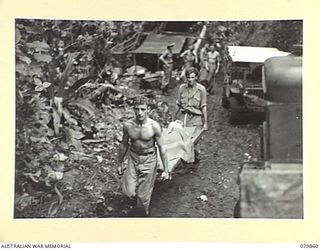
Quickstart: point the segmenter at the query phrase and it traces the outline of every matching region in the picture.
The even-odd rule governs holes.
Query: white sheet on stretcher
[[[191,137],[192,135],[188,133],[187,129],[181,126],[171,127],[169,125],[168,129],[164,130],[163,135],[163,139],[168,158],[169,166],[169,170],[171,171],[177,161],[181,159],[185,162],[189,163],[194,162],[194,145]],[[163,169],[163,166],[158,149],[158,168]]]

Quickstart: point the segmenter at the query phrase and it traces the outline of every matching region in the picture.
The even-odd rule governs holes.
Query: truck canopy
[[[269,58],[279,56],[286,56],[290,54],[291,53],[281,51],[276,48],[266,47],[260,47],[240,46],[228,46],[229,54],[232,59],[233,62],[239,62],[258,63],[262,63]]]
[[[156,34],[150,33],[146,38],[144,42],[132,53],[137,54],[154,54],[159,55],[163,53],[166,49],[168,44],[171,43],[175,43],[175,46],[172,47],[173,54],[177,54],[182,52],[183,46],[185,42],[188,37],[186,36],[178,35]]]

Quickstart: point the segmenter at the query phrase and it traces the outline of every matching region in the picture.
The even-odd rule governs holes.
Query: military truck
[[[294,219],[303,218],[303,179],[302,172],[303,154],[302,131],[302,53],[301,48],[288,56],[270,58],[265,61],[264,66],[265,70],[264,74],[265,78],[265,100],[252,95],[246,95],[254,102],[260,102],[264,107],[266,114],[266,119],[263,123],[261,137],[261,148],[262,160],[253,162],[249,161],[243,164],[241,172],[239,176],[240,192],[240,199],[235,212],[235,217],[254,218],[292,218]]]
[[[230,123],[236,124],[245,120],[246,116],[252,116],[263,113],[264,107],[254,102],[249,98],[247,98],[245,94],[254,95],[261,98],[265,98],[266,90],[264,75],[264,61],[269,58],[277,56],[286,56],[291,53],[280,51],[276,48],[262,47],[238,46],[228,46],[228,51],[230,60],[224,78],[224,82],[222,94],[222,106],[229,109],[230,119]]]

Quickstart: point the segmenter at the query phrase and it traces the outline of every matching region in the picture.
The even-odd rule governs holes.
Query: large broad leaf
[[[111,29],[115,29],[116,27],[116,26],[115,22],[111,21],[106,21],[106,22]]]
[[[67,99],[71,98],[77,91],[78,90],[88,83],[88,82],[91,78],[91,76],[87,76],[89,77],[82,78],[74,82],[75,83],[64,92],[64,98]],[[94,84],[93,84],[94,86],[96,85]]]
[[[40,123],[44,124],[42,125],[46,125],[50,122],[50,118],[51,118],[49,113],[48,112],[40,111],[39,114],[38,118]]]
[[[35,89],[35,91],[40,92],[49,87],[50,85],[51,87],[51,83],[47,82],[43,82],[45,83],[41,83],[41,84],[36,86]]]
[[[16,23],[16,27],[20,29],[24,29],[26,27],[22,24],[18,23]]]
[[[50,128],[48,126],[48,129],[46,135],[50,137],[54,136],[54,131]]]
[[[30,76],[37,75],[41,77],[43,73],[42,74],[42,70],[40,66],[38,65],[30,65],[30,67],[28,67],[29,74]]]
[[[65,119],[67,120],[70,125],[74,125],[77,126],[78,122],[76,119],[72,118],[72,116],[67,108],[63,108],[62,112]]]
[[[25,193],[24,194],[20,196],[18,194],[15,200],[15,205],[16,209],[17,209],[21,212],[27,207],[31,205],[33,200],[34,200],[34,196],[30,196],[29,194]]]
[[[74,138],[71,138],[70,143],[80,152],[84,151],[83,150],[82,145],[80,141]]]
[[[66,132],[69,143],[71,143],[78,151],[82,152],[82,150],[83,150],[81,141],[79,139],[83,138],[84,137],[84,133],[83,135],[80,131],[78,131],[68,128],[66,128]]]
[[[71,115],[68,109],[64,108],[63,107],[62,112],[63,114],[65,119],[68,121],[71,119]]]
[[[27,63],[29,65],[32,61],[29,57],[25,56],[18,56],[18,59],[23,62]]]
[[[26,45],[28,48],[35,49],[37,51],[49,51],[50,47],[46,42],[35,41],[31,43],[26,43]]]
[[[51,186],[51,182],[55,182],[61,180],[63,177],[63,172],[58,171],[54,171],[50,166],[47,165],[42,168],[47,172],[47,176],[44,179],[45,185],[49,187]]]
[[[94,116],[95,114],[94,108],[89,100],[83,99],[78,99],[78,100],[70,102],[69,103],[70,105],[74,105],[85,110],[89,113],[90,116]]]
[[[29,72],[25,64],[23,63],[17,63],[15,68],[16,72],[20,73],[21,75],[25,76],[29,75]]]
[[[45,62],[50,63],[52,61],[52,57],[48,54],[39,53],[35,53],[34,55],[35,59],[39,62]]]
[[[15,31],[15,42],[16,44],[20,42],[21,38],[21,34],[19,29],[16,28]]]
[[[227,29],[225,26],[221,25],[219,25],[217,29],[222,32],[226,31]]]
[[[90,62],[93,58],[94,56],[94,49],[89,49],[91,50],[88,50],[87,54],[87,58]]]
[[[27,76],[31,76],[36,75],[41,77],[42,75],[42,70],[40,66],[38,65],[29,65],[27,68],[27,65],[23,63],[17,63],[15,68],[16,72],[20,73],[22,75]]]
[[[29,27],[31,26],[24,26],[25,29],[28,34],[38,34],[38,32],[35,28],[35,26]]]
[[[71,129],[68,130],[70,137],[71,137],[78,140],[84,137],[85,136],[82,132]]]

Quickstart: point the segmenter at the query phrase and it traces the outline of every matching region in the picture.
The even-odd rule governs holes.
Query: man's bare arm
[[[166,62],[165,58],[168,52],[167,51],[165,52],[161,55],[159,59],[167,66],[169,65],[167,61]]]
[[[204,60],[205,62],[204,57],[204,51],[202,48],[200,51],[200,60],[203,65],[204,65]]]
[[[195,51],[193,52],[195,59],[195,63],[198,63],[198,56],[196,52]]]
[[[153,127],[156,142],[159,149],[161,159],[163,164],[165,174],[169,174],[168,163],[168,159],[166,149],[165,150],[163,139],[160,125],[158,123],[154,122]]]
[[[188,51],[189,50],[185,50],[184,52],[180,54],[180,57],[184,57]]]
[[[216,75],[218,73],[220,69],[220,65],[221,57],[219,52],[218,51],[217,62],[217,67],[215,73]]]
[[[208,129],[207,116],[207,93],[205,88],[202,88],[201,93],[201,108],[204,122],[203,125],[203,129],[206,130]]]
[[[202,109],[203,118],[204,118],[203,128],[205,131],[208,130],[207,114],[207,106],[203,106]]]
[[[173,115],[172,120],[174,121],[176,120],[181,107],[180,106],[181,90],[182,92],[181,87],[181,85],[178,91],[178,100],[176,102],[177,106],[176,109],[173,113]]]
[[[118,170],[119,174],[122,174],[123,168],[123,164],[124,158],[128,150],[129,146],[129,140],[128,129],[127,124],[124,124],[123,128],[123,132],[122,141],[119,148],[118,159],[119,166]]]

